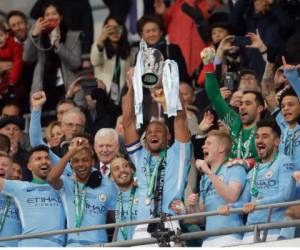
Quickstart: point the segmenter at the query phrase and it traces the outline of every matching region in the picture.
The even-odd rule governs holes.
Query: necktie
[[[106,164],[103,164],[101,168],[101,171],[103,175],[106,175],[108,168]]]

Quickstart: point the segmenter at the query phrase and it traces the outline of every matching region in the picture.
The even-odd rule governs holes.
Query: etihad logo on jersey
[[[257,187],[259,190],[264,190],[275,187],[276,186],[278,182],[276,180],[270,179],[266,179],[262,180],[258,180],[257,183],[256,181]]]
[[[29,187],[25,190],[28,192],[36,191],[36,190],[41,192],[46,191],[52,190],[51,189],[51,187],[47,186],[39,186],[41,187],[37,186],[35,187]]]
[[[55,197],[33,197],[27,198],[26,203],[34,206],[37,207],[47,207],[60,206],[62,202],[60,197],[59,196]]]

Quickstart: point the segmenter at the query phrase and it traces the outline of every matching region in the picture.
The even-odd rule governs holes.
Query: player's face
[[[279,142],[279,138],[275,136],[275,135],[270,127],[262,127],[257,130],[255,141],[255,144],[258,155],[260,159],[260,160],[265,161],[267,162],[271,157],[278,146],[280,141]]]
[[[255,94],[249,93],[243,95],[242,100],[241,106],[239,108],[240,119],[244,125],[251,125],[256,119],[259,115],[261,111],[261,106],[258,105],[255,100],[256,97]]]
[[[133,179],[133,170],[128,163],[128,161],[122,158],[118,158],[118,159],[113,160],[112,165],[111,163],[110,170],[111,176],[118,186],[123,187],[127,187],[132,183]]]
[[[7,170],[6,177],[6,179],[13,180],[22,180],[22,170],[20,165],[16,163],[13,163],[11,167]]]
[[[283,115],[286,122],[289,123],[297,121],[297,119],[300,113],[300,104],[298,98],[295,96],[285,96],[282,101],[281,104],[281,110]]]
[[[146,143],[148,148],[150,152],[156,154],[163,150],[167,148],[168,134],[166,127],[162,124],[158,122],[153,122],[149,124],[146,130]]]
[[[219,142],[217,137],[215,136],[208,136],[206,140],[205,139],[205,143],[202,147],[203,151],[204,159],[208,164],[212,164],[212,163],[216,158],[216,156],[218,156],[220,152],[219,151]]]
[[[95,141],[95,145],[94,148],[98,158],[102,163],[109,164],[116,156],[119,150],[119,143],[115,140],[113,136],[109,135],[105,135],[107,136],[102,136],[102,137]]]
[[[33,176],[33,177],[37,177],[42,179],[46,179],[51,169],[51,163],[50,158],[48,152],[44,151],[35,151],[31,156],[29,160],[28,167],[30,171],[31,169]]]
[[[12,163],[10,159],[4,156],[0,156],[0,177],[5,177],[6,173],[7,173],[8,169],[12,167]]]
[[[71,160],[71,163],[77,179],[78,181],[85,182],[87,181],[90,175],[92,168],[93,164],[93,160],[92,156],[91,151],[87,149],[83,149],[74,155]]]

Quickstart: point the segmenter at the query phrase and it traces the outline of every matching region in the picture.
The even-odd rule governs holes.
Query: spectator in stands
[[[243,36],[249,32],[256,33],[258,31],[262,40],[268,49],[273,50],[276,55],[277,55],[279,51],[283,49],[287,38],[291,35],[294,27],[294,21],[290,15],[275,1],[263,0],[256,0],[252,1],[246,0],[239,0],[234,6],[230,14],[230,21],[236,35]],[[265,63],[261,56],[259,51],[251,49],[246,49],[246,56],[248,63],[247,67],[255,71],[259,79],[262,77],[264,69]]]
[[[157,121],[153,121],[146,127],[145,146],[142,146],[139,135],[136,129],[136,119],[134,111],[134,96],[132,82],[132,76],[130,71],[128,83],[128,90],[122,101],[124,136],[128,153],[136,168],[136,173],[140,190],[138,194],[139,198],[138,220],[149,218],[150,216],[157,217],[162,213],[171,214],[181,213],[184,206],[181,201],[184,189],[184,183],[186,180],[191,158],[190,145],[190,137],[188,128],[186,122],[186,115],[184,110],[177,111],[177,115],[174,119],[175,143],[168,149],[168,141],[170,137],[169,131],[164,123]],[[147,225],[141,225],[136,228],[137,235],[134,238],[149,236],[148,232],[154,232],[157,228],[153,225],[149,225],[149,229],[147,234]],[[159,88],[155,94],[155,100],[161,104],[166,111],[165,99],[162,92]],[[156,185],[153,183],[157,177]],[[153,181],[147,181],[148,177]],[[150,213],[150,207],[154,209]],[[155,203],[154,200],[161,201]]]
[[[107,128],[103,128],[98,131],[95,136],[94,143],[94,149],[98,158],[99,163],[98,161],[97,165],[99,165],[98,169],[101,171],[102,176],[110,176],[110,164],[111,162],[116,156],[119,151],[119,140],[117,132],[113,129]]]
[[[104,177],[97,171],[92,172],[93,162],[93,152],[88,143],[84,143],[81,139],[74,138],[71,143],[68,151],[58,163],[51,171],[47,179],[47,180],[56,190],[60,190],[60,196],[64,203],[65,212],[67,217],[67,228],[78,228],[102,224],[106,224],[107,218],[113,215],[116,201],[115,192],[113,192],[113,184]],[[94,231],[68,234],[67,239],[67,246],[77,246],[92,245],[107,242],[107,235],[105,230],[96,230]],[[71,162],[74,172],[74,177],[72,178],[62,175],[66,166],[69,161]]]
[[[105,88],[103,91],[105,90],[108,96],[113,100],[116,105],[120,105],[121,92],[126,82],[126,74],[130,66],[131,57],[130,56],[131,53],[129,44],[127,38],[127,31],[123,23],[118,20],[117,17],[109,16],[105,19],[103,28],[101,33],[97,40],[93,45],[91,51],[91,62],[94,67],[94,74],[97,79],[103,81]]]
[[[32,149],[29,154],[28,167],[32,172],[34,179],[30,182],[11,180],[0,178],[0,191],[13,198],[22,217],[22,234],[40,232],[64,229],[65,221],[65,217],[61,200],[57,192],[47,184],[46,179],[51,167],[47,146],[39,146]],[[64,235],[58,235],[56,236],[48,236],[30,239],[20,240],[18,244],[19,247],[46,247],[44,246],[60,247],[64,245]]]
[[[111,161],[111,176],[112,180],[116,183],[118,187],[117,202],[115,212],[116,223],[120,223],[133,221],[137,220],[139,199],[138,194],[137,186],[134,185],[134,171],[127,160],[121,156],[118,156]],[[132,239],[135,226],[128,226],[126,227],[119,228],[118,234],[117,241],[128,240]]]
[[[22,57],[22,47],[19,43],[15,42],[12,36],[10,36],[4,25],[5,24],[0,23],[0,61],[8,62],[12,63],[1,68],[0,73],[0,97],[4,102],[8,99],[15,98],[16,94],[16,87],[17,83],[21,76],[23,64]]]
[[[51,101],[48,101],[44,108],[48,110],[54,109],[56,104],[60,98],[64,97],[65,93],[68,89],[69,85],[76,79],[76,71],[80,67],[81,61],[81,54],[80,33],[78,32],[68,30],[68,29],[64,22],[62,13],[58,6],[53,2],[49,2],[43,6],[42,14],[33,26],[25,43],[23,56],[24,62],[36,62],[33,81],[32,83],[31,94],[41,90],[43,90],[51,97]],[[79,104],[84,105],[81,90],[75,96],[74,100]]]
[[[45,136],[48,144],[50,148],[52,148],[57,146],[60,144],[63,134],[62,130],[61,129],[61,123],[58,121],[52,121],[47,127],[45,131]]]
[[[15,161],[13,161],[12,166],[12,167],[8,169],[8,173],[7,173],[10,177],[10,179],[17,180],[21,180],[23,179],[22,174],[22,169],[20,164]]]
[[[28,21],[26,16],[22,11],[16,10],[11,10],[7,15],[6,20],[7,24],[15,39],[15,41],[16,41],[23,45],[23,44],[27,38],[28,34],[28,28],[29,30]]]
[[[209,133],[202,148],[203,148],[204,160],[197,159],[196,166],[198,170],[204,173],[200,181],[200,202],[199,199],[198,194],[191,194],[188,198],[188,211],[193,213],[201,211],[202,212],[216,211],[219,206],[238,201],[246,182],[247,173],[244,164],[242,160],[238,161],[229,161],[226,159],[231,149],[231,142],[230,135],[222,131],[212,130]],[[205,230],[214,230],[226,228],[238,227],[243,225],[242,215],[234,214],[229,217],[215,216],[206,217]],[[239,243],[242,235],[238,234],[225,235],[227,236],[209,237],[203,241],[202,247],[215,247],[235,245]]]
[[[181,49],[183,56],[184,56],[189,76],[191,76],[195,70],[199,65],[201,61],[198,55],[199,55],[201,51],[206,45],[205,38],[200,36],[198,32],[197,26],[194,20],[183,11],[184,7],[190,8],[194,8],[200,12],[200,18],[206,20],[207,20],[210,15],[208,11],[208,6],[206,0],[177,0],[168,8],[163,0],[156,0],[154,5],[156,13],[160,15],[163,15],[164,25],[166,28],[168,34],[170,43],[178,44]]]
[[[251,91],[243,92],[242,103],[239,109],[239,114],[230,108],[220,93],[218,84],[214,73],[206,73],[206,79],[205,88],[208,96],[211,102],[219,117],[229,126],[230,130],[231,137],[233,145],[230,156],[234,158],[251,159],[258,160],[254,142],[256,130],[256,122],[260,120],[262,111],[264,110],[264,100],[260,93]]]
[[[261,91],[259,81],[255,72],[251,70],[247,69],[243,69],[239,74],[239,81],[238,90],[243,92],[248,91],[262,92]]]
[[[89,0],[54,0],[60,7],[66,24],[71,30],[76,31],[80,31],[81,33],[80,35],[82,47],[82,53],[86,54],[90,53],[90,49],[93,41],[94,32],[93,31],[93,16],[92,11]],[[53,1],[51,0],[37,0],[30,12],[30,16],[34,19],[38,19],[42,14],[44,5]]]
[[[234,204],[230,207],[238,207],[243,206],[243,212],[248,214],[246,225],[252,225],[265,223],[267,222],[269,209],[255,210],[256,206],[261,205],[266,205],[274,203],[286,202],[290,200],[294,191],[294,182],[292,178],[292,174],[295,166],[292,162],[291,159],[282,153],[278,152],[278,147],[280,143],[280,129],[274,121],[270,120],[262,120],[257,123],[257,132],[255,140],[255,144],[260,161],[248,174],[246,185],[242,194],[241,201]],[[270,222],[278,222],[283,221],[286,208],[272,209]],[[275,240],[279,237],[280,229],[268,229],[266,237],[267,241]],[[242,244],[247,244],[253,242],[253,232],[244,233]],[[228,214],[228,206],[222,208],[221,214]],[[264,236],[264,231],[260,231],[260,237]]]
[[[8,154],[9,154],[10,150],[10,141],[9,137],[5,135],[0,133],[0,151],[4,152]]]
[[[19,117],[14,116],[12,117],[7,117],[0,119],[0,133],[5,135],[9,137],[10,141],[10,150],[9,152],[10,156],[20,164],[22,168],[23,178],[23,180],[28,181],[32,180],[32,176],[31,174],[28,170],[26,166],[28,154],[27,149],[23,148],[20,144],[21,134],[21,132],[24,126],[24,121]]]
[[[75,103],[73,103],[75,102],[69,99],[62,99],[64,100],[60,100],[57,104],[56,107],[56,111],[57,121],[61,122],[63,115],[63,114],[69,110],[73,109],[77,107]]]
[[[136,0],[125,0],[121,1],[115,0],[102,0],[107,5],[109,9],[109,13],[113,16],[118,17],[121,22],[125,24],[128,30],[128,39],[130,43],[134,46],[138,45],[139,39],[140,41],[137,31],[136,25],[138,21],[143,15],[152,14],[154,13],[154,0],[142,0],[144,1]]]
[[[14,36],[14,40],[22,45],[23,47],[28,36],[29,30],[29,26],[28,21],[26,15],[22,11],[16,10],[12,10],[7,14],[6,21],[10,30],[12,36]],[[29,62],[23,62],[23,70],[18,85],[16,92],[17,92],[17,101],[22,104],[22,108],[23,112],[28,113],[30,112],[29,107],[29,94],[30,92],[34,69],[34,64]]]
[[[19,216],[19,212],[16,207],[16,205],[12,198],[4,194],[0,193],[0,200],[1,214],[3,217],[0,224],[0,236],[3,237],[12,236],[16,235],[21,234],[22,230]],[[8,180],[22,180],[14,175],[12,170],[13,166],[13,162],[10,156],[4,152],[0,152],[0,179],[4,178]],[[0,247],[18,247],[18,240],[13,241],[4,241],[0,243]],[[18,176],[21,177],[23,176]]]
[[[165,39],[164,34],[164,29],[162,21],[159,16],[152,15],[148,15],[142,17],[137,24],[137,30],[140,37],[146,42],[148,47],[152,47],[158,49],[163,55],[165,60],[168,59],[173,60],[178,63],[179,72],[179,76],[181,81],[189,81],[189,76],[188,76],[186,64],[180,48],[177,44],[170,43]]]

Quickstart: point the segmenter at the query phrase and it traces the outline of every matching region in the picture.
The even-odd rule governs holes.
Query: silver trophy
[[[142,82],[144,87],[147,88],[151,89],[157,87],[161,84],[163,66],[164,64],[164,58],[161,52],[158,50],[154,48],[146,48],[143,54],[143,59],[144,71],[142,77]]]

